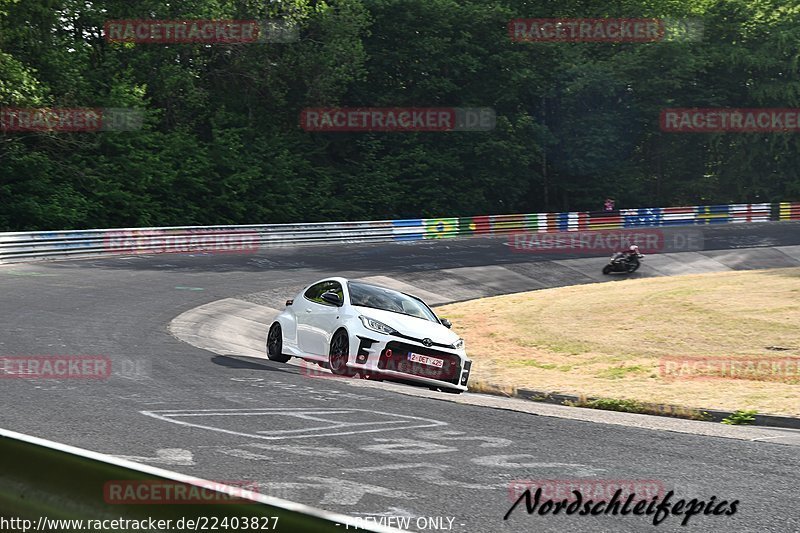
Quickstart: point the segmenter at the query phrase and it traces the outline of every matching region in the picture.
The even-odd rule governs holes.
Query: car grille
[[[392,335],[403,338],[407,340],[411,340],[423,344],[423,339],[410,336],[402,334],[398,332],[396,332]],[[436,346],[444,348],[452,348],[452,345],[432,341],[430,346]]]
[[[390,341],[381,353],[378,364],[379,369],[391,370],[417,376],[440,380],[459,385],[459,378],[461,373],[460,356],[428,348],[394,341]],[[439,368],[411,361],[407,358],[409,352],[438,358],[444,360],[443,368]],[[392,350],[392,357],[387,357],[387,350]]]

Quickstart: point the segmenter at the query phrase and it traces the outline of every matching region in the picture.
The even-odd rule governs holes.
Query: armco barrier
[[[437,239],[471,235],[485,235],[515,232],[553,232],[624,229],[629,228],[752,222],[765,222],[779,219],[773,213],[777,213],[777,204],[762,203],[700,206],[625,209],[613,211],[547,213],[481,216],[455,218],[421,219],[391,221],[396,240]],[[800,219],[800,204],[779,204],[786,207],[781,209],[783,219],[790,220],[790,212]],[[790,210],[789,205],[799,206],[794,210]]]
[[[18,232],[0,233],[0,262],[28,261],[32,260],[116,254],[125,255],[168,252],[179,253],[213,251],[245,252],[264,247],[292,246],[325,242],[367,242],[392,240],[394,236],[391,220],[368,222],[348,222],[231,226],[198,226],[147,228],[132,228],[36,232]]]
[[[800,202],[791,203],[789,202],[781,202],[779,205],[779,220],[800,220]]]
[[[762,203],[760,204],[732,205],[730,211],[731,218],[730,222],[735,223],[758,222],[770,221],[771,211],[771,204],[767,203]]]
[[[229,226],[196,226],[149,228],[96,229],[90,230],[0,233],[0,263],[98,255],[125,255],[158,253],[251,252],[264,248],[320,243],[354,243],[432,239],[501,234],[515,232],[554,232],[619,229],[681,225],[763,222],[771,220],[800,220],[800,203],[772,203],[624,209],[615,211],[543,213],[374,221]]]
[[[31,520],[28,531],[65,532],[93,530],[98,531],[152,531],[211,530],[216,519],[217,531],[267,530],[264,525],[268,519],[268,530],[280,532],[340,532],[346,529],[345,524],[358,525],[358,530],[391,533],[400,531],[370,522],[255,493],[245,492],[188,476],[0,429],[0,516],[4,519]],[[205,496],[216,495],[216,501],[237,497],[236,502],[163,504],[159,503],[108,503],[106,490],[108,482],[139,483],[201,490]],[[43,519],[54,520],[172,520],[170,528],[110,526],[110,522],[103,528],[80,527],[74,522],[70,525],[63,523],[58,528],[53,522],[45,523]],[[202,524],[205,520],[205,527],[175,527],[180,518]],[[256,517],[259,527],[245,527],[242,520]],[[18,526],[2,531],[23,531]]]

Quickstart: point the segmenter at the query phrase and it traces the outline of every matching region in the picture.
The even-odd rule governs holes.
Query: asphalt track
[[[3,405],[0,427],[139,461],[207,479],[258,482],[264,493],[355,516],[407,516],[413,530],[438,531],[424,520],[432,517],[446,531],[800,531],[800,441],[794,433],[741,428],[741,439],[700,434],[707,424],[697,422],[698,434],[537,414],[467,394],[456,398],[440,393],[397,393],[402,386],[362,386],[349,380],[310,379],[293,366],[249,358],[217,355],[177,340],[168,332],[168,323],[186,311],[220,299],[257,294],[276,303],[311,281],[332,273],[350,277],[387,276],[427,289],[462,291],[452,299],[467,299],[480,280],[464,278],[456,285],[446,269],[502,265],[519,275],[511,281],[484,279],[489,294],[596,281],[589,275],[552,262],[552,254],[512,254],[504,236],[402,243],[332,245],[273,249],[250,255],[161,255],[0,266],[1,355],[108,355],[116,369],[108,380],[0,380]],[[673,515],[656,527],[649,516],[529,516],[520,507],[504,522],[510,504],[508,485],[513,480],[650,480],[676,492],[675,497],[741,501],[734,516],[695,515],[684,529]],[[799,258],[771,249],[735,254],[735,249],[800,245],[800,223],[703,226],[703,257],[715,257],[732,269],[796,266]],[[559,259],[580,259],[585,255],[561,255]],[[596,254],[596,269],[603,265],[602,253]],[[640,275],[647,276],[648,257]]]

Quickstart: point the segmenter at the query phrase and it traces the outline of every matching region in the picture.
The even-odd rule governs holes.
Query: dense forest
[[[0,230],[357,220],[601,209],[605,197],[614,197],[619,207],[800,200],[800,132],[686,133],[663,131],[658,120],[665,108],[800,108],[800,4],[777,0],[399,0],[0,0],[0,108],[121,108],[141,111],[142,124],[131,131],[0,131]],[[298,121],[304,109],[333,107],[493,108],[497,122],[490,131],[361,132],[306,131]],[[653,18],[693,21],[692,32],[675,31],[655,42],[522,42],[509,35],[509,21],[520,18],[602,18],[606,17]],[[296,30],[295,38],[229,43],[114,42],[103,32],[108,20],[271,20]]]

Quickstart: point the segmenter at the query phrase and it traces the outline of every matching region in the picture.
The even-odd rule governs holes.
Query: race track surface
[[[263,493],[355,516],[411,516],[411,530],[436,531],[425,518],[440,520],[444,530],[463,532],[522,531],[798,531],[800,449],[789,431],[753,441],[576,420],[461,402],[441,393],[409,394],[378,386],[362,387],[344,380],[307,377],[297,367],[244,357],[217,355],[180,341],[168,333],[169,322],[186,311],[224,298],[258,299],[273,307],[313,280],[333,274],[351,277],[386,276],[459,301],[479,294],[493,294],[596,281],[606,253],[582,261],[583,269],[552,262],[553,255],[512,253],[504,236],[430,242],[334,245],[266,250],[254,255],[148,256],[0,266],[1,355],[104,355],[112,359],[114,372],[108,380],[0,380],[3,405],[0,427],[139,461],[212,480],[257,481]],[[509,483],[515,480],[573,480],[588,479],[655,481],[677,497],[741,501],[735,516],[694,516],[685,529],[674,515],[656,527],[648,516],[529,516],[519,507],[506,522],[502,518],[510,506]],[[755,247],[795,247],[800,244],[800,224],[783,223],[701,227],[705,249],[692,256],[701,269],[709,260],[731,269],[800,266],[797,248],[735,251]],[[675,272],[681,265],[660,263],[656,255],[646,257],[641,276],[651,275],[650,264]],[[451,269],[486,267],[481,275],[461,278]],[[498,265],[517,275],[501,278]],[[560,254],[559,261],[586,257]]]

